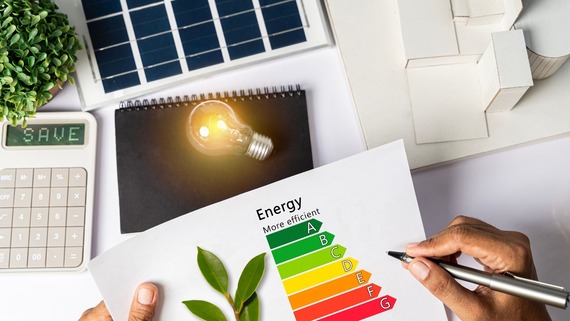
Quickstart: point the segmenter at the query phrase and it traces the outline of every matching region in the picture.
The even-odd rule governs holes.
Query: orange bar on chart
[[[381,288],[378,285],[371,283],[356,289],[341,294],[295,311],[294,314],[297,321],[310,321],[318,318],[344,309],[361,303],[378,296]]]
[[[360,270],[355,272],[308,289],[304,291],[293,294],[288,297],[292,308],[294,310],[313,303],[360,286],[367,283],[371,276],[369,272],[364,270]]]

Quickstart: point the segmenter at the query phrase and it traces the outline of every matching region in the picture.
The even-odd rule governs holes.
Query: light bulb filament
[[[270,138],[264,136],[257,133],[248,125],[242,122],[229,105],[221,101],[206,101],[201,103],[192,110],[189,116],[186,128],[187,135],[190,142],[194,148],[203,153],[209,155],[221,155],[230,154],[245,155],[260,160],[267,158],[271,153],[273,149],[273,144]]]
[[[227,124],[223,121],[225,120],[218,120],[217,125],[217,127],[221,130],[226,130],[227,128]]]
[[[201,128],[200,126],[199,132],[200,136],[205,137],[203,138],[207,138],[209,135],[209,131],[208,127],[204,126],[202,126]]]

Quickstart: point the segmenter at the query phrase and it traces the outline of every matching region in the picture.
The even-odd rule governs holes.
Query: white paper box
[[[523,32],[519,30],[493,33],[491,36],[492,40],[488,48],[484,53],[478,65],[484,105],[487,106],[486,111],[491,112],[508,111],[512,109],[528,89],[533,83],[532,76],[528,59]]]

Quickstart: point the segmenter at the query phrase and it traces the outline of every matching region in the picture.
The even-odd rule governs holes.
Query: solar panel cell
[[[120,2],[116,0],[83,0],[82,3],[84,10],[85,15],[87,20],[90,20],[96,18],[101,17],[115,13],[121,12],[122,8]]]
[[[124,20],[122,15],[119,15],[94,21],[88,23],[88,27],[91,38],[92,45],[95,51],[107,47],[127,42],[129,41],[129,39]]]
[[[285,2],[277,0],[260,0],[260,4],[262,7],[262,13],[264,18],[266,29],[268,34],[272,49],[276,49],[307,41],[303,27],[303,23],[298,13],[299,11],[296,1]]]
[[[216,0],[217,8],[221,23],[226,44],[227,44],[230,57],[233,60],[260,53],[265,52],[261,33],[253,5],[252,1],[236,1]]]
[[[144,6],[149,5],[155,3],[163,2],[163,0],[126,0],[128,8],[135,8]]]
[[[137,41],[138,46],[146,77],[148,81],[152,81],[176,75],[182,72],[178,56],[172,35],[171,33],[161,35],[152,37]]]
[[[178,30],[181,39],[189,70],[193,70],[217,64],[224,62],[214,24],[210,22]]]
[[[129,43],[117,46],[100,51],[95,51],[100,73],[102,79],[107,78],[131,71],[136,70],[136,66],[131,47]]]
[[[170,32],[172,28],[171,28],[164,5],[160,5],[129,12],[135,34],[137,39],[154,35],[165,32]]]

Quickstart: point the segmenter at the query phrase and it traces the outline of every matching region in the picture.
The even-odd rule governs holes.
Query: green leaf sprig
[[[224,296],[233,309],[234,315],[236,321],[258,321],[260,316],[260,305],[256,290],[260,283],[264,273],[265,267],[265,253],[260,254],[251,259],[246,265],[240,276],[235,294],[233,298],[229,291],[229,283],[227,270],[219,258],[211,252],[198,247],[197,261],[201,272],[205,279],[213,288]],[[219,307],[209,302],[200,300],[188,300],[181,302],[194,314],[203,320],[212,321],[228,321]]]

